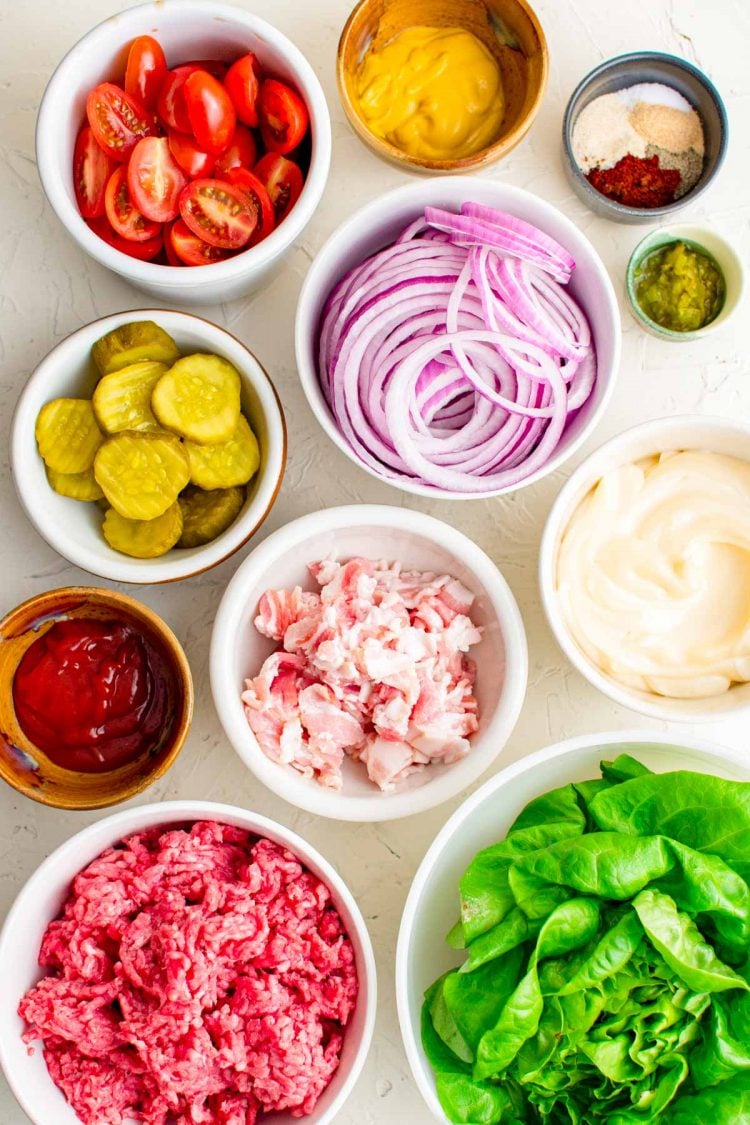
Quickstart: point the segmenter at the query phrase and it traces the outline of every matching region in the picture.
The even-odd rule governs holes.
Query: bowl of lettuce
[[[749,1125],[750,1105],[750,773],[738,756],[702,740],[649,733],[617,732],[570,739],[529,756],[496,775],[462,805],[441,830],[417,871],[404,909],[396,959],[396,990],[402,1034],[415,1081],[437,1120],[472,1125],[595,1125],[638,1125]]]

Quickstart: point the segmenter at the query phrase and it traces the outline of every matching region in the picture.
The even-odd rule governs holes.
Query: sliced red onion
[[[318,376],[339,430],[358,458],[375,473],[391,481],[408,480],[470,497],[518,484],[543,466],[555,451],[572,413],[586,402],[596,382],[596,357],[586,314],[565,288],[575,262],[560,244],[524,221],[482,205],[466,203],[458,215],[430,207],[404,230],[397,241],[353,268],[330,293],[320,323]]]

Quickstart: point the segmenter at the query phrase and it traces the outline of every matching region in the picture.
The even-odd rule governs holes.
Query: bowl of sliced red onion
[[[422,812],[452,798],[479,778],[500,756],[518,719],[527,684],[527,648],[523,622],[512,592],[495,564],[472,540],[439,519],[409,509],[378,505],[354,505],[313,512],[278,529],[248,555],[226,588],[213,626],[210,666],[213,701],[227,737],[243,762],[263,784],[292,804],[316,815],[355,821],[383,821]]]
[[[494,182],[457,177],[422,181],[396,189],[354,213],[324,244],[307,274],[298,302],[295,330],[296,358],[303,388],[318,422],[337,446],[366,472],[404,491],[423,496],[456,499],[502,495],[532,483],[559,467],[582,443],[600,420],[612,392],[620,358],[620,317],[614,289],[602,261],[585,235],[552,205],[526,191]]]

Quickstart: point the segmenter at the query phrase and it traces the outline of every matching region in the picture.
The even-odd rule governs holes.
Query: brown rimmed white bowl
[[[0,777],[25,796],[42,804],[68,810],[104,808],[138,795],[167,771],[180,753],[190,728],[193,711],[193,685],[189,664],[180,643],[168,625],[149,608],[129,596],[110,590],[84,586],[55,589],[36,596],[19,605],[0,621]],[[24,733],[19,724],[13,705],[12,685],[19,662],[30,645],[57,621],[72,618],[107,620],[114,618],[129,625],[145,636],[162,653],[173,679],[175,707],[169,728],[159,744],[117,769],[100,773],[89,773],[65,769],[51,761]]]
[[[49,353],[29,378],[17,405],[11,433],[11,470],[18,495],[27,515],[40,534],[59,554],[88,572],[113,581],[141,584],[173,581],[197,575],[228,558],[251,538],[270,512],[280,489],[286,461],[286,429],[281,403],[267,372],[249,349],[227,331],[195,315],[164,309],[129,310],[89,323],[66,338]],[[91,358],[91,346],[101,337],[121,325],[138,320],[154,320],[174,338],[182,354],[194,352],[216,353],[232,363],[240,373],[242,408],[258,440],[261,457],[259,470],[249,483],[244,507],[230,527],[210,543],[190,549],[174,549],[154,559],[135,559],[115,551],[106,543],[101,530],[102,512],[96,503],[79,502],[59,495],[51,489],[35,440],[35,421],[43,405],[56,397],[90,397],[98,377]]]
[[[489,166],[507,155],[525,137],[537,114],[547,85],[549,58],[545,35],[536,14],[526,0],[360,0],[348,18],[339,41],[337,57],[337,77],[339,92],[347,118],[356,133],[372,151],[406,171],[434,174],[474,171]],[[356,105],[355,78],[363,57],[372,44],[383,45],[404,29],[419,25],[438,27],[460,27],[473,33],[488,47],[499,65],[506,102],[506,110],[498,135],[491,144],[469,156],[447,160],[414,157],[373,133],[360,115]]]

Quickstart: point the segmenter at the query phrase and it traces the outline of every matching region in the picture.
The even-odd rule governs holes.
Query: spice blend
[[[596,98],[583,109],[576,122],[572,140],[575,159],[593,187],[602,194],[626,206],[642,209],[662,207],[682,197],[694,187],[700,177],[704,161],[704,136],[701,120],[697,112],[678,91],[660,83],[642,83]]]

